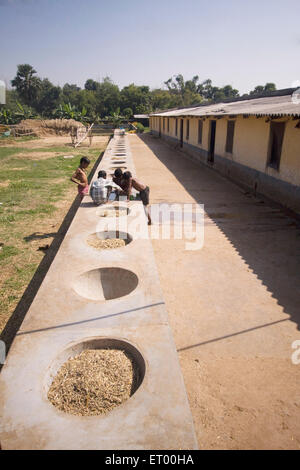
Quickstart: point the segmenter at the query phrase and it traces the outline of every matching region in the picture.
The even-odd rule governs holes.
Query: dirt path
[[[210,169],[198,166],[150,135],[139,137],[132,134],[130,141],[138,177],[151,187],[150,204],[161,202],[197,202],[205,204],[205,246],[199,251],[186,251],[184,240],[152,240],[164,295],[183,373],[200,447],[206,449],[300,449],[300,366],[292,363],[292,342],[300,338],[300,262],[300,235],[296,223],[279,209],[248,194]]]

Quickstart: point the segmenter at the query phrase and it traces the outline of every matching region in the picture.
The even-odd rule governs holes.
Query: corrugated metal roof
[[[204,116],[241,115],[266,115],[279,116],[283,115],[300,116],[300,89],[292,94],[281,96],[272,96],[245,100],[219,103],[208,105],[203,105],[191,108],[187,108],[151,114],[151,116],[171,117],[188,116]]]

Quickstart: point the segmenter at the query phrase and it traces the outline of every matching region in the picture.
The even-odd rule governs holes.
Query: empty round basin
[[[99,301],[104,301],[119,298],[128,295],[135,290],[138,284],[138,276],[133,272],[124,268],[114,267],[107,267],[103,268],[98,268],[85,272],[78,276],[73,285],[75,292],[82,297],[92,300]]]

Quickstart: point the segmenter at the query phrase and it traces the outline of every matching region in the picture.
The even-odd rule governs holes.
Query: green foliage
[[[129,107],[124,109],[123,110],[123,114],[125,118],[125,119],[129,119],[133,117],[133,112],[131,108]]]
[[[61,94],[61,88],[52,84],[47,78],[41,81],[40,85],[34,105],[37,112],[43,115],[48,116],[52,111],[55,108],[59,105]]]
[[[34,118],[36,115],[33,109],[25,105],[22,105],[20,102],[16,101],[14,109],[6,108],[8,107],[3,107],[0,111],[0,124],[10,125],[19,123],[21,120]]]
[[[276,91],[276,85],[273,83],[268,82],[265,86],[257,86],[253,89],[255,90],[250,91],[249,95],[251,96],[256,95],[260,95],[271,92]]]
[[[36,76],[36,72],[32,66],[28,64],[22,64],[17,66],[17,72],[16,77],[12,80],[11,84],[15,87],[18,93],[25,103],[29,105],[36,100],[39,90],[41,86],[41,80]]]
[[[137,129],[138,134],[139,133],[143,133],[145,129],[145,128],[143,124],[139,122],[135,122],[134,124]]]
[[[134,114],[147,114],[154,111],[179,107],[196,105],[202,102],[212,102],[233,99],[239,97],[239,91],[230,85],[222,87],[213,86],[212,81],[208,79],[200,81],[198,74],[186,81],[182,74],[177,74],[164,82],[165,88],[151,89],[146,85],[138,86],[133,83],[120,89],[108,76],[101,81],[96,81],[90,78],[86,80],[83,90],[75,84],[66,83],[62,88],[55,86],[46,78],[42,80],[37,75],[33,67],[28,64],[18,65],[17,75],[11,83],[16,89],[7,91],[7,101],[6,112],[0,114],[0,123],[14,123],[21,119],[20,112],[17,102],[23,107],[24,114],[33,116],[37,113],[44,117],[71,118],[87,123],[98,122],[105,120],[113,121],[117,126],[124,119],[130,120]],[[268,83],[264,86],[257,86],[249,95],[258,95],[276,90],[275,83]]]
[[[183,76],[179,74],[173,78],[169,78],[166,82],[164,82],[168,89],[171,94],[177,96],[177,101],[179,106],[187,106],[200,103],[203,99],[201,95],[198,91],[197,81],[199,80],[199,76],[194,76],[192,79],[185,82]]]
[[[149,109],[151,109],[151,97],[150,90],[148,86],[137,86],[133,84],[126,86],[122,89],[120,94],[121,102],[121,109],[131,108],[133,114],[140,114],[149,112]]]
[[[83,106],[81,111],[80,111],[74,106],[70,103],[63,103],[65,104],[60,104],[58,108],[54,111],[53,116],[53,117],[61,119],[73,119],[84,123],[87,112],[87,111],[85,107]]]
[[[112,122],[112,123],[115,128],[119,127],[121,123],[124,119],[124,116],[120,115],[120,108],[116,108],[118,109],[114,112],[113,112],[105,118],[107,121]]]
[[[87,79],[84,86],[85,90],[92,91],[97,91],[99,87],[99,83],[92,79]]]
[[[101,83],[100,82],[98,88],[95,94],[97,103],[96,106],[96,111],[102,118],[110,114],[115,112],[120,106],[120,92],[118,86],[113,83],[109,77],[105,77]]]
[[[9,124],[13,124],[15,123],[13,114],[11,110],[10,109],[2,108],[4,109],[0,109],[0,124],[9,125]]]

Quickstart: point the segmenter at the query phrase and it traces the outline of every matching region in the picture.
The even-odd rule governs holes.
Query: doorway
[[[183,147],[183,119],[181,119],[180,122],[180,147]]]
[[[215,144],[216,130],[216,122],[217,121],[214,120],[210,121],[209,143],[209,149],[208,158],[208,162],[213,163],[214,163]]]

